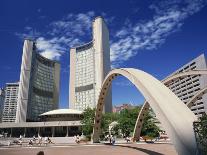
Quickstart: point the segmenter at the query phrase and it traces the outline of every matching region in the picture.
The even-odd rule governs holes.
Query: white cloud
[[[17,33],[15,34],[21,38],[21,39],[29,37],[30,38],[36,38],[37,46],[37,47],[41,54],[47,58],[55,60],[60,60],[60,58],[65,52],[69,52],[69,48],[81,44],[82,42],[86,40],[81,40],[82,36],[86,36],[90,39],[91,32],[90,32],[92,21],[94,17],[95,13],[92,11],[88,11],[90,12],[75,14],[71,13],[64,17],[60,20],[54,21],[47,26],[47,30],[48,30],[47,34],[42,33],[35,31],[32,27],[28,26],[27,25],[24,29],[24,33]]]
[[[121,29],[116,32],[116,39],[112,40],[111,45],[111,59],[113,67],[118,67],[123,64],[124,61],[126,61],[135,55],[141,50],[152,50],[157,48],[164,43],[167,37],[174,32],[176,32],[181,27],[183,23],[186,18],[202,9],[205,5],[207,1],[199,0],[193,0],[195,1],[187,0],[173,0],[169,1],[165,1],[157,4],[157,3],[150,6],[150,9],[152,9],[156,12],[154,16],[151,20],[143,22],[139,22],[134,24],[130,23],[128,19],[126,20],[125,24]]]
[[[163,44],[168,36],[174,32],[178,31],[183,24],[184,20],[191,15],[197,12],[203,8],[205,4],[204,0],[171,0],[167,1],[163,1],[159,3],[153,4],[148,8],[155,12],[154,16],[150,20],[133,23],[127,18],[124,23],[122,28],[116,28],[115,33],[112,37],[110,41],[111,46],[111,50],[110,55],[113,68],[119,67],[125,65],[122,63],[128,60],[142,50],[151,50],[156,49]],[[91,37],[91,29],[92,21],[96,14],[92,11],[84,13],[79,13],[77,14],[71,13],[65,16],[61,19],[56,21],[51,22],[47,27],[47,34],[35,31],[32,27],[28,26],[24,28],[24,33],[17,33],[15,34],[22,38],[34,36],[37,40],[37,45],[42,55],[46,56],[47,58],[59,60],[65,52],[69,52],[69,48],[72,47],[77,46],[85,42],[90,41]],[[103,12],[102,15],[106,21],[109,26],[114,24],[114,17],[109,17]],[[137,14],[140,12],[136,12]]]
[[[75,14],[71,13],[64,17],[60,20],[52,22],[50,25],[52,29],[51,33],[50,31],[49,33],[54,36],[59,35],[63,35],[63,34],[68,37],[74,36],[78,37],[87,34],[88,31],[90,30],[91,26],[92,23],[91,23],[94,17],[95,13],[91,11],[88,12],[84,14],[84,13]]]
[[[59,60],[61,56],[66,50],[65,48],[60,45],[57,41],[57,38],[49,39],[51,40],[46,40],[45,38],[41,37],[39,37],[36,41],[37,48],[41,51],[40,54],[49,59],[55,60]]]
[[[50,51],[44,50],[46,51],[41,52],[41,55],[49,59],[55,60],[59,60],[61,55],[61,53],[56,51]]]

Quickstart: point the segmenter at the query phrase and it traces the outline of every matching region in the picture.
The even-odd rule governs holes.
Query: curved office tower
[[[43,113],[58,108],[59,96],[59,87],[60,69],[60,65],[57,61],[50,60],[40,55],[37,51],[36,47],[35,42],[27,39],[24,42],[21,69],[19,87],[18,99],[17,108],[16,119],[16,123],[28,121],[38,121],[38,116]]]
[[[109,33],[106,25],[104,21],[101,17],[97,17],[93,22],[92,26],[93,30],[93,38],[91,42],[85,44],[75,48],[71,48],[70,53],[70,90],[69,88],[70,94],[70,103],[69,107],[74,109],[83,110],[88,107],[95,108],[97,103],[98,98],[101,88],[103,80],[110,70],[110,58],[109,37]],[[111,112],[112,108],[111,89],[110,89],[107,96],[105,106],[104,112]]]

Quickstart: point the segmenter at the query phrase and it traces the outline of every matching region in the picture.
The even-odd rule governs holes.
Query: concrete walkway
[[[70,155],[68,154],[75,155],[128,155],[177,155],[173,145],[171,144],[117,144],[113,146],[111,145],[105,145],[101,144],[95,145],[94,144],[88,145],[83,145],[82,144],[78,145],[62,146],[50,145],[46,147],[20,147],[4,148],[0,148],[0,154],[3,155],[55,155]]]

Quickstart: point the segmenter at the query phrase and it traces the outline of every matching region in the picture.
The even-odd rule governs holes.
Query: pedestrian
[[[48,137],[46,136],[44,140],[44,144],[47,145],[48,143]]]
[[[22,135],[20,133],[19,140],[20,142],[22,139]]]
[[[33,140],[30,139],[28,145],[31,146],[33,145]]]
[[[34,134],[33,139],[33,141],[36,145],[36,138]]]
[[[76,143],[79,144],[80,142],[80,138],[78,134],[76,137]]]
[[[110,135],[109,138],[109,143],[112,144],[112,135]]]
[[[130,139],[127,135],[126,139],[127,143],[130,142]]]
[[[8,140],[7,145],[10,146],[11,144],[10,140],[9,142]]]
[[[38,144],[41,145],[42,143],[42,138],[39,134],[38,139]]]
[[[22,139],[22,137],[21,133],[18,141],[18,142],[21,146],[23,141]]]
[[[112,145],[116,144],[115,143],[115,136],[112,136]]]
[[[48,143],[52,143],[51,144],[53,143],[49,137],[48,138]]]

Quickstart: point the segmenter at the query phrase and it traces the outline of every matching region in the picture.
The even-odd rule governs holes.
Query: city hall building
[[[166,86],[170,88],[185,104],[195,95],[201,90],[206,87],[207,87],[207,75],[195,75],[193,76],[189,76],[184,78],[180,78],[174,81],[171,81],[166,84]],[[188,71],[191,70],[206,70],[207,68],[206,60],[204,54],[202,54],[188,63],[183,66],[170,75],[169,76],[175,75],[175,74]],[[191,108],[191,109],[194,113],[196,115],[201,118],[202,114],[207,113],[207,94],[205,94],[201,97],[199,97],[195,103]]]
[[[92,24],[93,38],[90,42],[80,46],[71,48],[70,53],[70,86],[69,90],[70,102],[69,108],[74,109],[83,110],[88,107],[95,108],[97,103],[103,80],[110,70],[110,55],[109,38],[109,34],[108,29],[105,22],[102,17],[97,17]],[[111,87],[108,92],[108,95],[105,100],[105,107],[104,112],[112,112],[112,106]]]
[[[42,56],[37,49],[35,41],[29,40],[31,39],[26,39],[24,42],[22,60],[20,78],[19,85],[18,98],[17,107],[16,118],[15,122],[17,123],[29,121],[30,122],[34,121],[38,121],[38,116],[43,113],[58,108],[59,98],[59,92],[60,70],[60,64],[53,60],[48,59]]]

